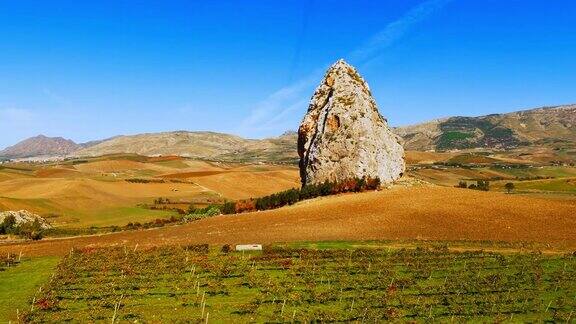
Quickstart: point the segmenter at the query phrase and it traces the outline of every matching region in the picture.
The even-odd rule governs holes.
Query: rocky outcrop
[[[28,223],[32,223],[38,221],[42,229],[48,229],[52,227],[45,219],[35,214],[29,212],[25,210],[18,211],[10,211],[0,212],[0,224],[4,222],[7,217],[12,216],[14,217],[15,225],[18,226]]]
[[[367,84],[354,68],[341,59],[330,67],[320,85],[316,90],[298,132],[298,151],[300,158],[300,172],[303,185],[322,183],[326,181],[336,182],[356,178],[378,178],[384,183],[390,183],[400,178],[405,171],[404,150],[397,136],[389,129],[386,119],[380,114]]]

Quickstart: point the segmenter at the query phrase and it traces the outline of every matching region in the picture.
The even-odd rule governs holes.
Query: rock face
[[[400,178],[405,170],[404,151],[399,138],[389,128],[386,120],[380,114],[367,84],[354,68],[341,59],[330,67],[320,85],[316,90],[298,132],[298,151],[300,158],[300,172],[303,185],[316,184],[326,181],[336,182],[358,177],[378,178],[384,183],[390,183]]]
[[[39,223],[41,228],[46,229],[52,228],[52,226],[43,218],[35,214],[29,212],[25,210],[18,211],[12,211],[0,212],[0,223],[3,223],[6,217],[13,216],[15,220],[15,224],[19,226],[28,223],[32,223],[37,220]]]

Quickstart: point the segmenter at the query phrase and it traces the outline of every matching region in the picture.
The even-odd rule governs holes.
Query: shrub
[[[224,214],[232,214],[236,213],[236,203],[234,202],[225,202],[221,207],[221,212]]]
[[[232,245],[228,244],[226,244],[222,246],[221,251],[223,253],[229,253],[233,251],[233,249]]]
[[[246,200],[241,200],[231,204],[235,205],[233,207],[233,212],[230,214],[238,213],[247,212],[256,210],[256,203],[254,199],[250,199]]]
[[[505,188],[509,194],[510,192],[511,194],[512,189],[513,191],[515,187],[514,183],[513,183],[510,182],[505,184]]]
[[[13,233],[14,229],[16,225],[16,221],[14,216],[12,215],[10,215],[6,217],[2,223],[0,223],[0,234],[8,234]]]
[[[38,240],[42,239],[44,230],[43,229],[39,221],[37,219],[33,222],[24,223],[14,228],[14,233],[20,236],[25,238],[34,240]]]
[[[220,206],[214,205],[210,205],[204,208],[195,208],[194,205],[190,205],[188,212],[189,215],[198,215],[211,216],[218,215],[221,213],[220,208]]]

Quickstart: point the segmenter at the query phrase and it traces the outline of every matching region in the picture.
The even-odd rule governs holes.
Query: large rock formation
[[[326,181],[342,181],[357,177],[378,178],[384,183],[390,183],[400,178],[405,170],[404,150],[397,136],[391,132],[385,119],[380,114],[367,84],[354,68],[342,60],[340,60],[330,67],[320,85],[316,90],[298,132],[298,151],[300,158],[300,172],[303,185],[322,183]]]

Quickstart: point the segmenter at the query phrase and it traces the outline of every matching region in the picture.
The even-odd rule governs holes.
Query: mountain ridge
[[[287,131],[277,137],[261,139],[247,139],[240,136],[209,131],[182,131],[178,131],[115,136],[110,138],[78,144],[68,139],[41,135],[29,138],[0,151],[0,157],[12,159],[42,157],[89,157],[121,153],[132,153],[144,155],[179,155],[192,158],[222,160],[226,161],[237,160],[249,162],[293,162],[298,159],[296,143],[298,135],[295,131]],[[457,116],[436,119],[413,125],[396,127],[392,130],[402,138],[404,146],[407,150],[426,151],[441,151],[480,148],[509,149],[525,146],[536,146],[562,142],[576,143],[576,104],[542,107],[500,114],[491,114],[477,117]]]

